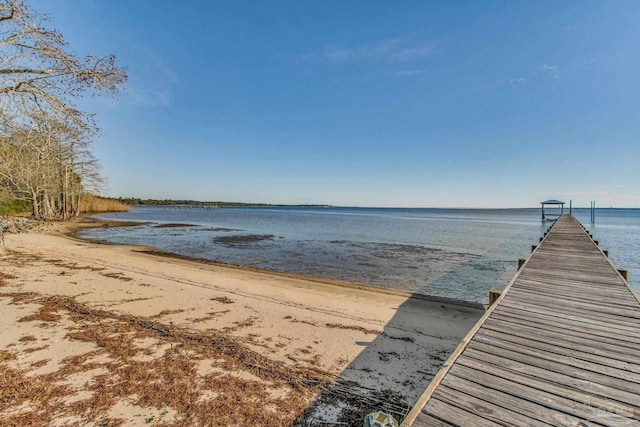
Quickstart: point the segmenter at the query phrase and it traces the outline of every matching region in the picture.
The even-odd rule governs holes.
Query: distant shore
[[[179,422],[199,424],[198,415],[219,413],[221,422],[290,424],[300,416],[319,416],[310,404],[317,395],[336,394],[349,403],[349,394],[388,390],[400,405],[412,405],[451,351],[483,313],[476,307],[413,297],[404,292],[283,273],[275,273],[157,254],[144,247],[96,244],[61,235],[74,233],[79,227],[123,225],[119,222],[101,221],[64,225],[50,234],[26,233],[6,235],[8,255],[2,259],[0,290],[1,317],[0,363],[6,373],[2,389],[19,388],[21,379],[34,378],[51,386],[24,390],[21,400],[10,400],[0,411],[0,422],[50,423],[61,419],[82,423],[103,420]],[[256,399],[263,410],[255,411]]]

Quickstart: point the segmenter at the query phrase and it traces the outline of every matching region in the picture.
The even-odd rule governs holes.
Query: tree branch
[[[6,20],[12,20],[14,17],[15,13],[15,9],[11,6],[9,7],[10,11],[10,15],[0,16],[0,22],[2,22]],[[4,11],[7,10],[3,8],[0,10]]]

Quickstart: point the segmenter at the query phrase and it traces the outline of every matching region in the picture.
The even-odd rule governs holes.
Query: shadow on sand
[[[394,316],[385,326],[383,332],[371,341],[358,342],[363,348],[361,352],[342,372],[337,383],[320,395],[291,426],[362,426],[366,414],[380,410],[392,414],[399,422],[403,419],[451,353],[484,312],[482,305],[418,295],[413,295],[398,307]]]

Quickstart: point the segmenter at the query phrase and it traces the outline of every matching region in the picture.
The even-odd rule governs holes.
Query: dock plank
[[[637,342],[624,340],[624,336],[617,336],[613,334],[605,335],[599,331],[583,328],[567,328],[560,324],[541,321],[534,318],[525,319],[512,315],[501,313],[495,313],[491,321],[499,321],[514,327],[533,328],[540,330],[544,330],[549,336],[562,338],[563,335],[572,337],[581,338],[585,340],[592,340],[601,346],[600,342],[615,347],[626,347],[640,358],[640,347]]]
[[[481,413],[484,418],[500,423],[506,422],[513,425],[524,425],[534,427],[548,426],[548,424],[533,418],[540,409],[534,405],[527,411],[522,411],[522,405],[519,405],[520,413],[508,409],[508,404],[518,401],[510,395],[494,390],[490,391],[481,389],[477,384],[462,378],[451,375],[448,378],[447,384],[443,383],[441,387],[434,393],[434,397],[458,407],[464,411],[468,411],[477,413]],[[493,401],[499,401],[500,405],[491,402]],[[464,399],[459,398],[460,394],[464,395]],[[477,397],[482,395],[482,399]]]
[[[603,410],[609,410],[618,414],[628,414],[638,410],[637,406],[625,404],[611,399],[603,398],[599,393],[608,391],[597,386],[586,389],[582,385],[589,387],[589,384],[582,384],[580,380],[557,381],[560,377],[553,381],[543,378],[546,373],[535,370],[525,370],[523,366],[516,362],[510,361],[503,365],[497,365],[491,362],[500,362],[500,359],[491,357],[478,359],[471,356],[460,360],[459,366],[464,366],[485,373],[491,377],[502,378],[510,383],[509,388],[519,384],[551,395],[560,396],[560,402],[565,398],[580,403],[588,402],[592,407]],[[548,396],[552,402],[556,402],[556,397]]]
[[[538,368],[538,372],[545,371],[545,378],[550,379],[557,378],[556,374],[569,376],[569,377],[605,387],[608,393],[619,401],[632,404],[638,400],[638,385],[592,372],[583,370],[578,368],[547,360],[542,360],[513,350],[492,346],[488,346],[478,342],[474,342],[472,347],[467,348],[472,355],[474,351],[480,352],[484,355],[492,355],[500,358],[503,360],[511,360],[532,368]]]
[[[413,424],[414,427],[452,427],[452,424],[450,424],[434,417],[424,413],[420,413],[416,419]]]
[[[504,424],[494,422],[483,417],[473,412],[460,410],[460,408],[447,402],[441,400],[434,396],[430,401],[430,407],[425,410],[425,414],[430,415],[437,414],[437,417],[443,417],[449,422],[456,426],[497,427],[503,427]]]
[[[518,310],[524,310],[543,314],[547,316],[562,319],[568,319],[580,322],[585,324],[603,325],[617,331],[626,333],[627,332],[634,333],[640,331],[639,327],[623,320],[621,321],[607,317],[604,319],[600,319],[593,317],[587,317],[574,313],[569,310],[563,310],[558,307],[541,306],[537,304],[530,304],[520,301],[515,301],[505,300],[501,305],[502,308],[510,308]]]
[[[450,376],[466,378],[482,387],[477,392],[485,399],[495,399],[496,405],[506,405],[504,394],[512,397],[511,402],[512,407],[522,412],[530,413],[539,412],[535,416],[543,419],[548,423],[554,425],[577,426],[581,422],[588,421],[592,413],[592,408],[584,405],[584,401],[578,401],[543,390],[534,388],[527,384],[524,379],[515,382],[513,377],[522,376],[517,373],[512,373],[508,378],[492,376],[483,371],[460,365],[453,368]],[[518,423],[514,424],[507,420],[493,419],[497,422],[503,422],[507,425],[529,425],[526,423],[522,424]],[[458,397],[463,397],[463,393],[458,393]],[[491,386],[487,386],[489,380]],[[620,416],[620,420],[625,418]]]
[[[630,370],[628,364],[621,367],[609,366],[609,360],[604,363],[599,363],[585,359],[575,357],[576,353],[569,355],[551,351],[550,346],[540,345],[537,342],[524,344],[520,342],[508,339],[503,336],[488,336],[483,334],[477,336],[474,341],[483,343],[487,345],[510,349],[517,348],[521,354],[540,358],[546,360],[553,361],[590,371],[607,375],[616,378],[635,383],[637,389],[640,389],[640,371]],[[588,353],[583,353],[583,355],[588,355]]]
[[[623,364],[628,364],[632,363],[637,365],[638,361],[630,358],[629,356],[617,352],[616,349],[595,347],[591,346],[587,347],[577,344],[563,337],[559,338],[553,338],[545,334],[532,334],[530,330],[521,330],[525,328],[498,328],[494,329],[489,325],[484,329],[517,336],[532,342],[540,342],[557,347],[566,347],[570,349],[581,350],[599,356],[610,359],[613,361],[617,361]]]
[[[596,354],[588,349],[573,347],[569,344],[558,342],[550,344],[544,341],[531,340],[530,337],[488,330],[484,330],[482,335],[477,335],[474,339],[488,341],[490,342],[495,339],[512,342],[521,346],[529,346],[549,352],[570,357],[578,360],[594,362],[603,366],[615,368],[627,372],[640,373],[640,364],[631,363],[627,360],[622,361]]]
[[[508,301],[504,301],[500,308],[500,313],[517,313],[523,316],[529,316],[533,318],[541,317],[551,322],[561,323],[567,325],[574,325],[580,327],[609,331],[613,334],[617,334],[636,339],[640,339],[640,330],[625,324],[620,325],[609,322],[604,322],[592,319],[586,319],[563,313],[554,313],[533,305],[519,304],[516,306],[510,305]]]
[[[620,369],[593,362],[578,359],[573,357],[555,353],[532,346],[522,345],[509,340],[489,339],[483,335],[478,335],[473,343],[481,343],[487,345],[491,348],[513,351],[517,349],[517,353],[526,356],[534,357],[540,360],[554,362],[592,372],[598,374],[603,374],[608,377],[612,377],[611,382],[618,384],[618,379],[631,383],[631,390],[640,390],[640,373],[624,369]]]
[[[497,331],[515,334],[519,333],[524,333],[533,338],[540,339],[544,341],[548,338],[558,341],[563,341],[569,344],[573,347],[581,347],[595,349],[610,350],[620,356],[616,357],[625,360],[638,360],[640,357],[640,348],[636,349],[621,345],[619,341],[608,339],[595,339],[595,335],[588,338],[583,336],[586,335],[574,331],[570,334],[559,333],[548,329],[542,330],[534,325],[528,326],[521,324],[514,324],[504,320],[498,316],[486,322],[486,328]]]

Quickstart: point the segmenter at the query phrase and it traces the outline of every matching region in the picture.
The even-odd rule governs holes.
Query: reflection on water
[[[538,209],[475,210],[466,209],[291,208],[243,208],[133,207],[130,212],[100,216],[104,218],[152,222],[137,227],[88,229],[80,232],[80,237],[106,242],[140,244],[155,247],[163,251],[196,258],[363,283],[384,287],[475,302],[485,302],[489,288],[504,288],[516,270],[517,259],[528,256],[530,249],[550,224],[541,223]],[[574,214],[594,233],[619,268],[628,268],[632,284],[640,275],[640,268],[637,254],[640,246],[640,210],[603,210],[598,212],[595,225],[589,225],[589,210],[574,210]]]

